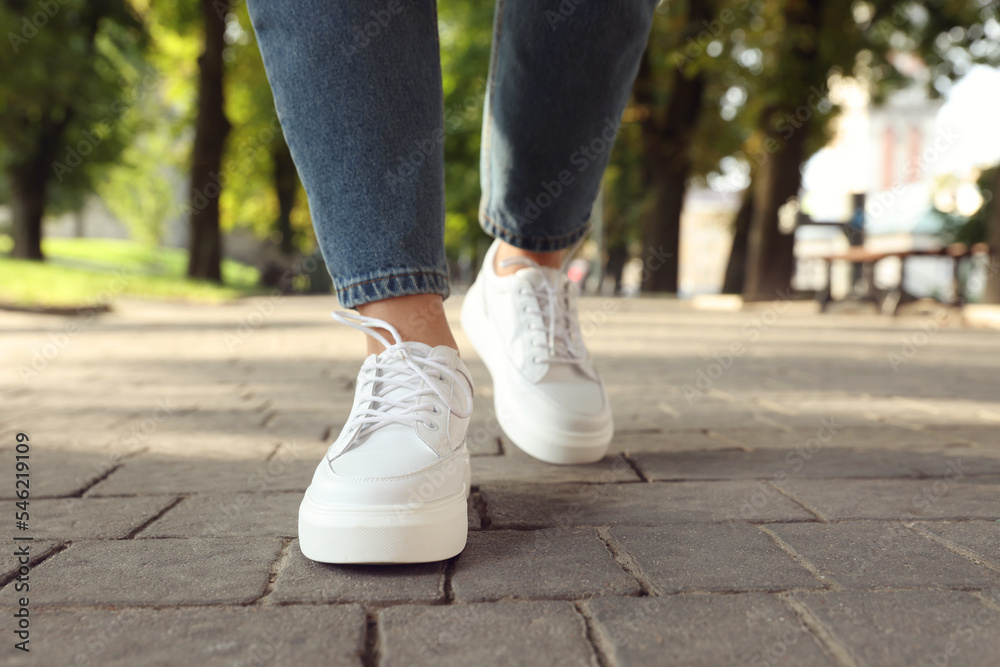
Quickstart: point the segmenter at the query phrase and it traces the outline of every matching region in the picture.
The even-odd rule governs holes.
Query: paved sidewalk
[[[314,467],[346,417],[363,346],[358,333],[332,323],[333,298],[263,298],[214,308],[130,301],[94,320],[0,313],[0,553],[0,663],[7,665],[768,665],[998,665],[1000,637],[1000,333],[959,328],[933,316],[898,319],[809,314],[798,305],[737,313],[700,312],[667,300],[585,300],[584,327],[615,404],[617,431],[611,455],[594,466],[553,467],[529,459],[503,438],[492,418],[489,376],[466,342],[463,349],[477,383],[477,406],[469,444],[474,453],[469,547],[448,563],[400,567],[325,567],[302,558],[295,538],[297,505]],[[27,531],[15,529],[15,433],[30,434],[30,518]],[[30,653],[14,650],[21,597],[28,597]],[[14,537],[30,536],[31,572],[20,583]],[[457,324],[458,298],[447,306]]]

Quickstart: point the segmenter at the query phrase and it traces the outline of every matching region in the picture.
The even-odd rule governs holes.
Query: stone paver
[[[825,575],[842,586],[850,588],[908,587],[946,587],[959,588],[969,586],[989,587],[1000,584],[1000,573],[976,565],[894,522],[851,521],[811,526],[807,529],[795,524],[773,524],[767,527]]]
[[[23,554],[26,548],[30,565],[34,566],[39,561],[49,556],[65,543],[60,541],[39,539],[28,541],[15,541],[5,534],[2,539],[8,546],[9,555],[0,568],[0,581],[8,581],[19,574],[21,563],[19,554]]]
[[[635,524],[662,524],[684,522],[714,522],[736,520],[783,521],[792,520],[812,520],[814,516],[777,492],[761,508],[752,505],[752,499],[759,490],[756,482],[737,481],[596,485],[563,484],[542,486],[526,484],[485,486],[480,490],[487,503],[487,512],[494,528],[548,527],[574,525]]]
[[[894,479],[865,480],[790,480],[781,485],[792,495],[807,506],[815,509],[828,519],[969,519],[974,518],[993,519],[1000,515],[1000,483],[988,483],[978,479],[951,480],[939,479],[898,480]]]
[[[209,460],[195,460],[178,458],[144,457],[131,459],[87,492],[87,497],[167,493],[265,492],[270,491],[305,491],[318,461],[282,460],[276,458],[269,462]]]
[[[832,436],[827,444],[831,447],[907,451],[929,449],[938,450],[948,443],[947,431],[916,430],[869,421],[861,425],[844,423],[839,416],[833,418],[835,429],[828,433]],[[753,428],[729,430],[713,430],[718,437],[724,437],[750,448],[781,449],[793,449],[803,446],[812,439],[817,437],[820,426],[818,420],[814,428],[797,428],[786,431],[772,428]]]
[[[751,665],[780,665],[785,667],[837,665],[824,652],[818,642],[791,610],[783,605],[773,596],[761,594],[726,595],[672,596],[665,598],[598,598],[587,603],[593,615],[596,629],[616,664],[625,667],[680,665],[719,667]]]
[[[796,588],[822,588],[826,583],[814,577],[777,546],[773,540],[754,526],[746,524],[697,524],[660,527],[624,526],[611,528],[611,534],[617,542],[634,560],[643,574],[660,593],[671,593],[697,591],[775,591]]]
[[[795,597],[823,624],[858,665],[886,667],[912,667],[916,665],[954,665],[984,667],[995,664],[1000,651],[1000,613],[996,610],[1000,598],[993,597],[993,608],[971,594],[951,591],[903,591],[880,593],[853,591],[814,594],[810,593],[794,593]]]
[[[597,659],[587,639],[585,621],[568,602],[498,602],[491,604],[479,604],[464,606],[396,607],[383,611],[379,616],[382,666],[389,667],[416,665],[464,666],[481,664],[516,667],[528,664],[538,664],[542,655],[545,665],[573,667],[585,665],[597,667]]]
[[[123,605],[238,604],[251,602],[262,595],[268,582],[269,566],[277,556],[281,545],[277,538],[208,539],[192,537],[188,539],[127,541],[121,540],[81,541],[44,561],[31,575],[31,602],[35,605]],[[11,605],[18,599],[12,587],[6,587],[0,593],[0,605]]]
[[[531,531],[484,531],[470,535],[469,544],[456,561],[452,582],[455,599],[464,602],[476,602],[506,598],[559,599],[574,599],[599,595],[637,595],[641,590],[635,579],[624,572],[615,564],[609,551],[593,528],[566,528]]]
[[[265,493],[197,494],[188,496],[137,535],[141,538],[178,537],[219,537],[266,536],[295,537],[297,529],[297,511],[302,498],[300,493]]]
[[[121,454],[110,452],[81,452],[50,449],[45,445],[30,449],[29,471],[45,471],[45,474],[36,474],[31,477],[31,498],[40,498],[78,495],[122,462]],[[0,462],[14,462],[15,451],[11,447],[0,449]],[[0,499],[12,499],[16,498],[13,484],[7,484],[0,491]],[[7,440],[13,443],[14,436],[13,431]]]
[[[678,431],[667,431],[657,428],[638,429],[633,431],[627,430],[619,430],[618,417],[616,412],[616,432],[610,447],[610,452],[620,452],[630,455],[643,452],[678,452],[729,449],[738,444],[724,438],[716,437],[712,434],[698,430]]]
[[[891,452],[865,451],[837,448],[818,448],[814,453],[804,447],[800,450],[758,449],[751,451],[737,449],[682,452],[655,452],[635,454],[631,458],[646,478],[652,481],[731,479],[757,478],[774,480],[779,482],[788,477],[817,478],[873,478],[918,477],[920,472],[892,460]]]
[[[119,539],[127,537],[175,501],[176,497],[166,496],[149,497],[111,498],[70,498],[39,500],[33,502],[30,506],[37,520],[33,522],[32,534],[38,537],[72,540],[83,539]]]
[[[951,543],[969,550],[979,558],[990,563],[996,570],[1000,571],[1000,520],[992,521],[944,522],[926,523],[922,522],[915,524],[918,529],[922,529]]]
[[[359,602],[385,604],[396,604],[408,602],[438,602],[444,600],[444,567],[442,563],[373,566],[367,565],[335,565],[312,562],[303,556],[296,540],[290,545],[288,559],[278,575],[270,599],[280,603],[295,602],[328,603]]]
[[[0,664],[153,665],[465,665],[469,664],[640,665],[966,665],[995,667],[1000,624],[1000,335],[941,323],[933,338],[895,370],[889,360],[930,316],[814,315],[810,303],[750,305],[743,312],[703,312],[676,300],[587,298],[581,300],[589,345],[615,409],[616,432],[607,458],[589,466],[550,466],[531,459],[505,438],[492,413],[492,380],[459,327],[455,333],[478,390],[468,438],[473,470],[468,546],[460,556],[443,563],[388,566],[334,566],[307,561],[295,542],[297,507],[316,466],[348,415],[364,344],[357,332],[330,324],[333,297],[264,297],[205,307],[120,297],[113,310],[85,324],[37,373],[20,373],[45,344],[79,319],[0,312],[0,385],[0,462],[11,462],[13,433],[31,433],[31,589],[31,655],[0,646]],[[0,566],[0,632],[11,639],[18,562],[9,546]],[[460,297],[444,303],[450,319],[457,323]],[[10,478],[0,485],[0,501],[12,504]],[[737,342],[744,351],[718,366]],[[0,531],[10,545],[12,519]]]
[[[30,641],[31,653],[4,655],[4,664],[13,667],[33,665],[65,665],[117,667],[179,664],[178,656],[184,655],[183,663],[208,667],[267,665],[291,667],[302,665],[360,666],[366,624],[364,610],[356,605],[309,606],[224,607],[169,609],[43,609],[32,615],[32,630],[35,638]]]
[[[478,457],[473,468],[473,485],[487,485],[500,482],[532,483],[541,485],[578,482],[591,483],[604,483],[639,482],[640,479],[626,460],[620,457],[607,457],[596,463],[584,465],[564,466],[555,466],[536,460],[517,450],[513,444],[507,444],[508,456]]]

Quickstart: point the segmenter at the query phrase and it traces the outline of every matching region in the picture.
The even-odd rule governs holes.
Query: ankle
[[[363,304],[357,307],[358,312],[365,316],[383,320],[397,329],[403,341],[411,341],[424,343],[433,347],[443,345],[457,350],[458,346],[453,336],[444,311],[442,296],[435,294],[418,294],[390,298]],[[366,336],[368,354],[383,352],[385,348],[380,342],[370,336]],[[392,342],[392,335],[384,330],[379,330],[383,336]]]
[[[500,265],[503,260],[513,257],[525,257],[544,267],[555,268],[561,268],[566,251],[562,250],[551,252],[535,252],[522,249],[501,241],[497,249],[495,256],[493,268],[497,276],[504,276],[512,274],[524,267],[520,265],[502,267]]]

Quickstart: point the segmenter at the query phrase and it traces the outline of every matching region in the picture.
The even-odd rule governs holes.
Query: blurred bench
[[[925,250],[874,251],[861,246],[854,246],[841,253],[812,257],[826,263],[827,287],[817,293],[817,299],[820,303],[821,311],[825,311],[834,300],[831,293],[833,263],[839,261],[845,261],[861,267],[860,276],[846,298],[874,303],[882,314],[895,315],[902,304],[915,301],[916,297],[906,292],[904,288],[906,277],[907,259],[914,257],[948,257],[953,261],[952,277],[953,297],[949,305],[961,306],[966,302],[960,287],[959,275],[962,260],[978,255],[989,253],[988,245],[981,243],[969,247],[962,243],[954,243],[939,249]],[[890,257],[900,259],[901,267],[898,283],[890,290],[878,290],[874,283],[874,267],[880,261]]]

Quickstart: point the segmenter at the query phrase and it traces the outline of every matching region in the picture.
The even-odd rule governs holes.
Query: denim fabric
[[[249,0],[249,8],[284,133],[307,193],[316,234],[342,304],[349,307],[404,294],[450,293],[444,252],[443,101],[435,0]],[[548,251],[570,247],[587,232],[589,215],[650,28],[656,0],[497,0],[483,135],[480,222],[488,233],[527,250]]]

